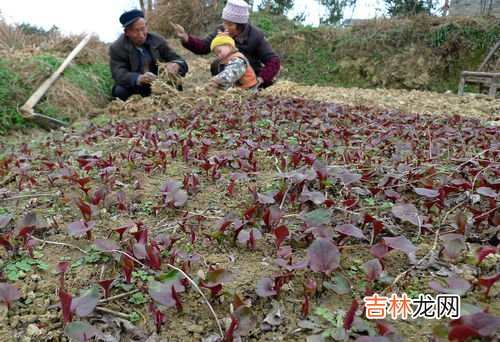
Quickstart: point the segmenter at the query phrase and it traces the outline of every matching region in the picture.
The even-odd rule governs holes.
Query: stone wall
[[[495,16],[496,18],[500,18],[500,0],[451,0],[450,4],[449,15],[452,16],[478,16],[482,15],[489,16]]]

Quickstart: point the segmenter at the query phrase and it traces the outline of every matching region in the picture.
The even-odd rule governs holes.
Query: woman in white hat
[[[248,60],[256,74],[261,87],[266,87],[272,84],[280,68],[281,64],[280,60],[278,56],[265,38],[262,30],[248,23],[249,14],[248,5],[244,0],[229,0],[223,10],[222,14],[223,24],[216,27],[213,33],[204,38],[197,37],[187,34],[182,26],[177,24],[172,24],[184,47],[196,54],[204,55],[211,52],[210,47],[212,41],[218,34],[225,33],[234,39],[237,48]],[[217,74],[217,67],[218,63],[212,63],[212,75]]]

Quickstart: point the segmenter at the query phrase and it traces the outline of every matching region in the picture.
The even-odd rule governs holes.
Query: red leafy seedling
[[[439,196],[439,192],[437,190],[424,188],[414,188],[414,190],[418,195],[429,198],[435,198]]]
[[[123,190],[119,190],[117,193],[118,209],[118,210],[123,211],[127,210],[126,199],[126,195],[124,191]]]
[[[485,293],[485,298],[487,299],[492,286],[500,279],[500,273],[497,273],[496,275],[489,277],[483,278],[479,278],[477,283],[481,286],[486,288]]]
[[[132,223],[130,223],[126,225],[121,227],[112,229],[112,231],[118,233],[119,235],[119,240],[121,241],[126,230],[127,230],[133,227],[135,225]],[[108,236],[109,237],[111,236],[111,232]]]
[[[444,257],[448,260],[452,260],[456,259],[461,252],[466,248],[464,235],[458,234],[450,233],[448,234],[444,234],[439,237],[443,242],[444,246]]]
[[[1,301],[6,304],[8,309],[10,309],[12,303],[20,299],[21,295],[17,288],[10,284],[6,283],[0,283],[0,301]]]
[[[179,189],[172,191],[165,194],[165,204],[171,204],[175,207],[179,207],[185,205],[188,199],[188,197],[187,192],[183,190]]]
[[[0,229],[2,229],[6,227],[9,224],[13,217],[10,215],[0,215]]]
[[[319,237],[308,247],[307,252],[307,259],[309,263],[309,267],[315,272],[320,272],[325,277],[335,268],[339,267],[340,263],[340,253],[336,246],[330,241],[324,238]]]
[[[147,258],[149,262],[149,266],[154,270],[159,270],[161,266],[161,258],[159,253],[157,249],[148,244],[145,248],[147,256]]]
[[[374,282],[375,280],[382,271],[382,266],[379,260],[377,259],[373,259],[368,261],[363,264],[363,270],[367,277],[367,278],[370,282]]]
[[[64,289],[64,276],[69,266],[69,262],[67,261],[63,261],[58,264],[55,271],[60,273],[60,288],[63,289]]]
[[[223,269],[216,269],[218,270],[213,270],[207,273],[204,280],[199,283],[199,286],[209,289],[211,292],[211,297],[213,300],[217,298],[219,293],[222,289],[222,285],[227,282],[233,280],[233,272]]]
[[[403,221],[407,221],[413,224],[418,226],[422,224],[423,222],[422,218],[418,216],[418,209],[412,204],[404,204],[400,205],[396,205],[392,207],[391,211],[396,218],[398,218]]]
[[[281,244],[284,240],[284,239],[290,235],[290,233],[288,229],[285,225],[282,225],[278,227],[273,229],[273,230],[275,237],[276,247],[279,249],[281,245]]]
[[[93,213],[92,207],[88,204],[84,202],[81,198],[73,198],[74,203],[78,206],[82,214],[83,218],[85,221],[89,221],[90,220]]]
[[[455,340],[464,341],[471,337],[489,337],[493,336],[500,325],[500,318],[484,312],[477,312],[472,314],[463,316],[458,319],[452,321],[449,325],[452,328],[448,335],[448,340]]]
[[[111,253],[115,252],[120,249],[119,245],[117,244],[115,240],[110,239],[106,239],[98,238],[100,239],[95,239],[95,246],[99,249],[105,252]]]
[[[465,234],[466,232],[467,221],[467,217],[462,211],[458,211],[455,217],[455,223],[459,232],[462,234]]]
[[[122,253],[120,259],[120,263],[122,267],[125,277],[127,283],[131,283],[131,279],[132,273],[134,270],[134,261],[132,257],[131,258],[128,254]]]
[[[408,254],[409,253],[414,253],[419,249],[413,245],[410,240],[403,236],[399,236],[397,237],[384,237],[383,239],[385,244],[389,247],[393,249],[396,249]]]
[[[185,287],[181,284],[180,280],[176,279],[177,280],[169,281],[165,282],[153,281],[148,284],[148,292],[153,300],[162,305],[166,307],[171,307],[176,306],[180,299],[177,294],[181,292],[185,291]]]
[[[264,277],[259,280],[257,284],[256,290],[256,294],[260,297],[268,297],[277,295],[278,292],[274,289],[274,282],[271,278],[267,277]]]
[[[89,241],[92,237],[92,230],[94,227],[96,223],[95,221],[87,221],[89,222],[81,221],[77,221],[69,224],[67,228],[69,235],[77,235],[77,236],[81,235],[86,234]]]
[[[244,335],[251,331],[255,327],[257,320],[253,313],[252,309],[244,304],[236,294],[233,303],[234,311],[231,315],[231,322],[226,332],[226,336],[225,340],[229,342],[233,341],[234,337],[239,337]]]
[[[346,241],[348,236],[349,237],[350,237],[362,239],[366,239],[366,237],[363,233],[361,229],[358,228],[351,224],[345,224],[341,225],[334,228],[334,231],[338,232],[340,235],[340,239],[337,241],[338,245],[344,244]]]
[[[479,194],[483,196],[492,198],[496,198],[498,195],[492,188],[488,187],[480,187],[475,191]]]
[[[65,324],[71,321],[72,313],[71,307],[72,301],[72,296],[63,289],[59,289],[59,298],[61,302],[61,307],[63,319],[63,323]]]
[[[310,191],[306,189],[305,188],[298,199],[299,203],[304,203],[309,201],[317,205],[324,204],[327,199],[324,194],[318,191],[314,191],[310,192]]]
[[[105,186],[102,186],[92,195],[91,200],[93,205],[97,205],[103,200],[104,200],[109,191]]]
[[[465,295],[465,293],[470,289],[471,285],[467,280],[459,278],[448,278],[444,280],[447,282],[447,287],[442,286],[442,285],[439,281],[433,280],[428,283],[429,287],[439,293],[452,294],[457,294],[461,296]]]
[[[99,334],[98,330],[87,322],[85,321],[77,321],[71,323],[67,325],[64,331],[66,336],[77,341],[82,342],[86,342],[94,337]]]
[[[311,279],[307,279],[304,285],[304,301],[302,307],[302,312],[303,316],[307,316],[308,312],[309,312],[310,300],[310,294],[316,292],[317,284],[315,279],[309,278]]]
[[[498,252],[498,248],[493,246],[488,245],[484,245],[479,247],[476,249],[476,254],[478,258],[477,265],[479,265],[489,254],[496,253]]]
[[[262,218],[265,224],[266,230],[266,231],[270,231],[272,227],[274,227],[279,221],[282,217],[284,213],[283,212],[278,206],[271,206],[266,210],[262,216]]]
[[[181,189],[181,183],[174,181],[167,181],[161,184],[160,189],[163,193],[164,199],[164,203],[168,205],[169,203],[175,207],[179,207],[184,205],[187,201],[188,197],[187,192]]]
[[[99,292],[95,286],[92,286],[89,290],[85,291],[82,295],[78,297],[74,297],[71,302],[71,312],[75,312],[79,317],[83,317],[88,315],[93,312],[98,303],[99,299]]]
[[[360,174],[353,173],[347,172],[343,172],[339,177],[342,182],[344,185],[345,186],[353,184],[359,181],[362,177],[362,175]]]
[[[262,239],[262,234],[259,229],[253,228],[249,229],[251,230],[241,230],[238,234],[237,239],[238,243],[242,244],[247,243],[254,252],[256,251],[256,240],[258,240]]]
[[[110,293],[111,288],[116,278],[110,278],[112,279],[99,280],[101,281],[96,281],[96,285],[97,284],[103,288],[105,292],[105,298],[108,298]]]
[[[349,308],[346,314],[343,325],[343,329],[348,330],[350,329],[353,324],[356,312],[359,306],[359,303],[355,300],[357,299],[353,299]]]

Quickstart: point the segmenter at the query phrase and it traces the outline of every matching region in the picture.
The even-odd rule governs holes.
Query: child
[[[257,86],[259,82],[253,69],[249,63],[246,57],[236,49],[234,39],[226,35],[218,35],[212,40],[210,48],[215,53],[219,60],[218,73],[217,75],[213,76],[209,83],[210,86],[215,87],[222,87],[226,88],[234,86],[235,87],[245,89],[249,89]]]

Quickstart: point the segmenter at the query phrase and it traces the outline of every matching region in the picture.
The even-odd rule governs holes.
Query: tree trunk
[[[155,0],[148,0],[148,6],[147,11],[148,15],[152,15],[155,8],[156,8],[156,4],[154,4]]]
[[[140,7],[143,12],[146,13],[146,9],[145,7],[144,0],[140,0]]]
[[[273,0],[267,0],[265,8],[265,13],[269,13],[270,11],[271,5],[271,1]]]

